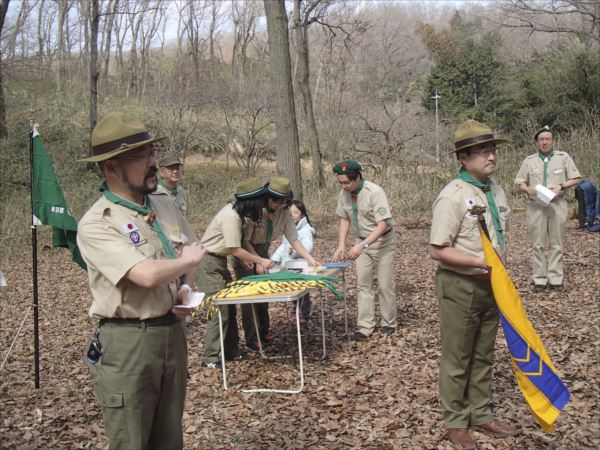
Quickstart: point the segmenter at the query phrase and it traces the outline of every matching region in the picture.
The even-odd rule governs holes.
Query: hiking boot
[[[266,346],[267,345],[271,345],[274,340],[274,336],[270,333],[268,333],[268,334],[261,338],[262,343]]]
[[[482,424],[472,426],[473,430],[479,431],[494,437],[502,438],[507,437],[514,436],[520,433],[519,429],[501,421],[496,419],[489,422]]]
[[[566,291],[566,287],[562,283],[560,284],[550,284],[550,289],[562,292]]]
[[[446,433],[446,438],[453,444],[463,450],[468,450],[475,449],[475,442],[469,430],[465,428],[466,429],[448,429]]]
[[[260,344],[257,342],[252,342],[254,343],[247,344],[246,347],[245,347],[248,352],[253,353],[257,353],[261,351],[261,349],[264,350],[264,347]]]
[[[203,361],[201,364],[201,367],[205,368],[210,369],[222,370],[222,362],[219,360],[215,362],[207,362]]]
[[[381,332],[385,334],[390,335],[394,334],[396,332],[396,328],[394,327],[384,326],[382,327],[381,328]]]
[[[369,339],[369,336],[367,336],[359,331],[357,331],[352,335],[351,340],[356,341],[365,341]]]
[[[536,284],[535,284],[533,288],[533,292],[535,293],[539,293],[544,291],[546,289],[546,285]]]

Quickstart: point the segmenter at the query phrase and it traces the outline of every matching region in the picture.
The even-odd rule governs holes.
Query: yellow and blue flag
[[[491,269],[491,283],[495,299],[500,312],[500,319],[511,356],[518,384],[529,406],[545,432],[553,432],[553,424],[569,400],[570,395],[568,390],[560,378],[553,364],[533,326],[528,319],[517,291],[509,275],[486,234],[480,225],[480,231],[486,263]]]

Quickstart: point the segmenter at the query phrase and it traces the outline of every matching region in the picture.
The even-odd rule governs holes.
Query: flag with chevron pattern
[[[546,432],[552,432],[553,424],[569,400],[570,395],[568,390],[560,378],[554,366],[533,326],[528,319],[517,291],[509,275],[486,234],[480,225],[480,231],[486,263],[491,269],[491,282],[494,296],[500,312],[500,319],[511,356],[518,384],[525,398],[541,427]]]

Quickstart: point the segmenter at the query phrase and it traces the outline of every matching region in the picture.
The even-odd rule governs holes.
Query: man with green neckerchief
[[[187,216],[188,206],[188,191],[180,184],[183,166],[182,162],[173,151],[164,155],[158,162],[158,172],[160,179],[159,184],[153,195],[166,195],[173,198],[184,217]]]
[[[165,196],[149,196],[158,185],[156,159],[153,143],[162,138],[153,138],[140,121],[121,113],[111,113],[98,122],[92,133],[92,156],[81,161],[98,163],[106,179],[100,189],[102,195],[85,214],[78,225],[78,244],[86,264],[93,301],[88,314],[98,325],[89,343],[87,361],[94,383],[95,395],[101,403],[106,432],[112,449],[183,448],[182,420],[187,382],[187,348],[182,320],[191,310],[175,306],[187,303],[198,265],[206,253],[173,201]]]
[[[337,249],[332,257],[333,262],[345,258],[356,261],[357,285],[357,304],[358,308],[357,329],[351,339],[359,341],[368,339],[374,331],[376,323],[374,310],[375,294],[373,286],[374,274],[377,273],[378,293],[381,316],[381,332],[389,335],[395,333],[397,325],[397,312],[394,263],[396,240],[394,228],[395,223],[385,193],[381,187],[362,178],[362,168],[359,163],[353,160],[343,160],[334,165],[333,170],[341,187],[335,214],[340,218]],[[357,240],[346,254],[346,240],[351,227]]]
[[[567,189],[577,186],[580,181],[581,176],[570,155],[566,152],[555,150],[555,141],[553,133],[550,127],[546,126],[535,132],[534,139],[538,152],[529,156],[523,161],[514,181],[520,191],[529,196],[527,212],[528,227],[529,237],[533,245],[532,259],[533,263],[533,292],[543,292],[549,283],[550,289],[564,290],[563,277],[563,243],[565,234],[568,211],[567,203],[564,197]],[[550,203],[546,205],[534,200],[537,196],[536,185],[541,185],[552,190],[555,196]],[[549,256],[546,262],[545,248],[546,238],[550,244]]]
[[[434,202],[429,247],[429,255],[439,263],[436,275],[436,290],[439,303],[439,315],[442,345],[439,374],[439,393],[448,440],[463,449],[475,449],[475,442],[469,428],[498,437],[513,436],[519,432],[516,428],[494,418],[490,406],[493,357],[499,318],[499,312],[494,298],[488,269],[483,256],[482,242],[478,226],[478,217],[471,209],[476,206],[486,207],[484,215],[491,241],[502,259],[505,253],[509,210],[506,196],[502,188],[490,178],[497,168],[496,144],[505,143],[505,139],[495,138],[490,128],[474,120],[467,120],[454,132],[455,154],[462,166],[456,178],[445,186]]]

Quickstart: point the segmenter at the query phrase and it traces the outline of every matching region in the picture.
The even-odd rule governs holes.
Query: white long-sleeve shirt
[[[296,226],[298,233],[298,239],[308,253],[312,254],[313,246],[313,239],[316,234],[315,229],[310,225],[305,217],[303,217]],[[292,259],[301,259],[301,256],[292,249],[291,255],[290,252],[291,245],[288,240],[284,237],[282,243],[276,250],[271,257],[271,260],[283,264]]]

